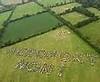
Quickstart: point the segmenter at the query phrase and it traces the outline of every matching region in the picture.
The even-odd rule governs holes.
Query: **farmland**
[[[26,18],[13,22],[9,23],[6,29],[5,28],[5,32],[3,34],[1,40],[2,38],[2,42],[6,43],[10,41],[13,42],[18,41],[20,39],[28,38],[29,36],[33,36],[37,34],[41,34],[43,32],[48,31],[48,30],[53,28],[54,26],[61,22],[59,21],[48,13],[44,13],[42,14],[38,14],[40,15],[33,16]],[[42,20],[43,18],[44,20],[45,21]],[[39,24],[37,24],[38,21]],[[49,21],[50,21],[51,21],[50,23]],[[48,21],[49,23],[48,25]],[[25,31],[26,29],[26,33]]]
[[[100,27],[99,29],[100,24],[100,20],[95,22],[94,22],[90,24],[88,24],[88,25],[81,28],[79,30],[83,36],[87,38],[92,44],[99,48],[100,48],[100,31],[99,33]]]
[[[6,6],[7,2],[5,4],[1,2],[5,7],[5,8],[10,6],[12,10],[4,10],[4,12],[0,13],[0,82],[99,82],[100,80],[100,27],[99,29],[100,23],[100,11],[98,5],[84,3],[80,1],[76,0],[35,0],[35,2],[26,0],[20,1],[22,0],[16,1],[17,0],[13,1],[8,5],[7,4]]]
[[[55,3],[60,4],[66,2],[67,3],[76,1],[74,0],[54,0],[56,1],[52,0],[40,0],[40,3],[47,7],[52,6],[57,4]]]
[[[95,14],[95,15],[100,17],[100,11],[98,9],[90,7],[91,8],[87,8],[88,10]]]
[[[66,20],[71,22],[73,25],[78,23],[78,22],[82,21],[86,19],[87,19],[89,18],[84,15],[77,12],[71,12],[73,13],[69,13],[61,16],[62,17]]]
[[[86,44],[75,35],[74,34],[70,29],[67,28],[69,27],[63,26],[60,28],[58,26],[58,29],[42,35],[40,36],[38,36],[34,38],[28,40],[18,44],[18,45],[15,46],[18,47],[25,47],[26,45],[26,48],[30,48],[43,49],[41,48],[48,50],[53,50],[55,49],[59,51],[59,50],[63,50],[66,51],[66,50],[71,53],[73,53],[73,54],[77,52],[78,53],[85,53],[87,50],[87,53],[93,53],[94,51],[90,48],[88,48],[90,47],[86,45],[88,44]],[[75,44],[79,43],[78,44],[78,45]],[[62,45],[63,47],[60,46]],[[61,40],[61,44],[60,42]],[[49,47],[48,45],[49,43]],[[34,44],[34,48],[33,46]],[[81,48],[82,47],[84,48]]]
[[[31,2],[26,4],[20,5],[19,5],[16,7],[10,20],[14,20],[22,17],[27,15],[31,15],[35,14],[39,12],[42,12],[43,10],[43,8],[42,8],[33,2]],[[23,11],[22,12],[22,10],[23,10]]]
[[[85,59],[83,64],[82,64],[76,60],[77,61],[73,62],[71,60],[65,63],[65,68],[63,70],[63,75],[60,79],[58,75],[59,71],[60,68],[59,68],[61,61],[59,60],[63,58],[63,53],[62,55],[61,53],[62,57],[57,57],[55,58],[51,57],[49,58],[45,57],[39,58],[39,56],[37,57],[34,56],[35,54],[31,57],[23,56],[25,54],[18,56],[17,55],[19,54],[14,53],[8,53],[7,50],[16,48],[19,49],[25,48],[26,49],[31,48],[29,49],[34,49],[34,48],[38,50],[44,49],[48,51],[57,50],[57,51],[64,50],[62,51],[67,51],[67,53],[71,53],[71,55],[77,56],[78,53],[87,55],[86,54],[86,52],[92,56],[95,54],[96,54],[95,51],[86,44],[75,35],[74,34],[69,28],[64,26],[55,30],[34,38],[32,38],[23,42],[11,46],[3,49],[0,51],[2,51],[0,59],[0,62],[2,62],[4,63],[0,65],[1,66],[1,70],[4,69],[6,70],[7,67],[7,71],[3,72],[2,70],[0,73],[1,74],[0,77],[4,79],[0,81],[8,82],[12,81],[11,80],[15,82],[21,82],[25,81],[26,82],[31,80],[32,82],[36,81],[37,82],[47,82],[49,80],[51,82],[55,82],[55,81],[59,82],[59,78],[61,82],[70,81],[73,79],[74,79],[74,82],[81,81],[85,80],[83,81],[90,80],[92,82],[94,82],[96,80],[98,82],[99,78],[99,72],[98,72],[100,64],[98,63],[100,62],[98,58],[96,60],[95,66],[92,67],[90,60],[88,60],[87,59],[84,55],[84,58],[87,60],[85,61]],[[50,75],[40,74],[36,72],[31,73],[24,70],[23,71],[15,69],[14,68],[14,67],[19,60],[19,59],[23,59],[23,58],[27,61],[31,61],[31,63],[33,59],[34,61],[44,63],[42,62],[47,62],[47,64],[50,64],[52,61],[52,65],[53,63],[55,67],[53,72],[50,73]],[[61,32],[61,35],[59,35],[59,32]],[[95,67],[97,69],[94,71]],[[18,53],[21,54],[20,52]],[[7,64],[5,63],[8,62]],[[5,75],[6,72],[6,77]],[[79,78],[81,79],[76,79]],[[64,35],[63,33],[64,31]],[[55,33],[55,37],[54,35]],[[49,47],[48,45],[49,43]],[[92,78],[91,77],[92,74]],[[89,79],[90,77],[91,79]],[[6,54],[7,53],[9,54]]]
[[[11,11],[7,12],[5,12],[0,14],[0,28],[3,28],[2,24],[4,23],[2,22],[5,22],[11,13]]]
[[[54,7],[50,10],[54,11],[57,15],[58,14],[62,13],[69,9],[71,10],[73,8],[79,6],[81,6],[81,4],[77,3],[73,3],[69,4],[60,6]]]

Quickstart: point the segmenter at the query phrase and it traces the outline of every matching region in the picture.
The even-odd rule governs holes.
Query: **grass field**
[[[61,16],[61,17],[70,22],[74,25],[81,21],[86,20],[84,19],[88,19],[89,18],[84,15],[77,12],[71,12],[73,13],[69,13]]]
[[[54,31],[52,31],[48,33],[42,35],[35,38],[30,39],[26,41],[24,41],[24,44],[22,41],[22,45],[20,42],[19,44],[21,45],[15,46],[18,47],[23,47],[27,46],[27,48],[33,48],[35,47],[37,49],[43,49],[41,48],[48,50],[53,50],[57,49],[59,52],[59,50],[63,50],[67,51],[66,50],[71,53],[75,53],[75,52],[79,53],[77,52],[82,53],[87,53],[85,52],[90,53],[91,53],[91,48],[88,46],[70,30],[69,31],[68,27],[64,27],[66,26],[62,27],[61,29],[61,27],[58,29]],[[60,34],[61,32],[61,36]],[[48,45],[49,43],[49,47]],[[62,46],[64,47],[61,47]]]
[[[86,8],[91,12],[95,14],[95,15],[100,17],[100,11],[97,9],[92,7],[88,7],[90,8]]]
[[[77,3],[70,3],[72,4],[68,4],[64,5],[51,8],[51,10],[55,12],[57,14],[63,13],[64,12],[69,9],[71,10],[73,8],[79,6],[81,6],[81,4]]]
[[[66,2],[67,3],[74,1],[76,0],[40,0],[39,2],[45,6],[48,7],[48,6],[52,6],[56,5],[57,2],[58,4]]]
[[[89,17],[86,16],[77,12],[72,12],[67,14],[61,15],[62,18],[59,17],[58,20],[56,17],[59,15],[55,16],[55,15],[63,12],[68,8],[72,8],[75,6],[80,6],[80,4],[76,3],[69,3],[74,1],[76,0],[37,0],[46,7],[48,7],[46,11],[48,11],[39,14],[35,14],[37,13],[43,11],[44,11],[44,9],[38,5],[34,3],[29,3],[17,6],[10,20],[15,20],[13,19],[21,18],[21,19],[14,21],[9,21],[3,32],[0,36],[0,46],[5,44],[5,47],[1,48],[0,49],[0,82],[100,82],[100,53],[99,53],[86,42],[81,38],[79,36],[77,33],[73,32],[73,29],[70,29],[71,27],[70,28],[64,25],[62,25],[66,23],[61,19],[64,18],[66,22],[68,21],[72,23],[73,25],[78,23],[79,22],[89,18]],[[86,38],[90,41],[89,42],[96,46],[100,48],[100,27],[99,29],[100,24],[100,20],[96,21],[94,21],[94,22],[82,27],[75,29],[78,31]],[[4,21],[8,18],[11,12],[7,12],[0,14],[0,28],[3,28],[2,25]],[[64,1],[68,2],[68,3],[67,5],[59,6],[52,8],[51,7],[51,11],[48,9],[50,6],[54,6],[57,4],[61,4],[61,2],[66,2]],[[90,8],[90,11],[94,13],[99,16],[99,11],[94,8]],[[26,15],[33,15],[33,16],[22,17]],[[54,10],[55,13],[50,12]],[[17,44],[12,44],[12,43],[16,43]],[[56,26],[56,29],[52,29],[55,28]],[[61,24],[62,26],[59,25]]]
[[[32,15],[37,13],[40,12],[44,11],[44,9],[38,5],[33,2],[31,2],[26,4],[20,5],[18,5],[15,9],[13,14],[11,18],[11,20],[17,19],[27,15]]]
[[[94,22],[83,27],[79,29],[79,30],[83,36],[87,38],[90,42],[91,43],[95,46],[97,46],[100,50],[100,31],[99,33],[100,29],[100,20],[99,20],[95,22]]]
[[[0,13],[0,29],[4,27],[1,25],[5,22],[11,13],[11,11],[8,12]]]
[[[8,42],[9,41],[13,42],[14,41],[18,41],[19,39],[23,39],[33,35],[39,34],[39,33],[47,31],[51,29],[57,25],[57,24],[62,22],[59,21],[51,15],[48,13],[44,13],[42,14],[41,14],[33,16],[26,18],[13,22],[9,23],[6,29],[5,30],[5,31],[2,36],[1,39],[4,43]],[[50,21],[52,22],[49,22]]]
[[[65,81],[72,82],[87,82],[89,81],[94,82],[99,82],[100,78],[99,79],[100,73],[100,68],[99,70],[100,64],[100,59],[97,58],[94,66],[91,66],[91,65],[88,59],[87,62],[82,63],[82,64],[76,61],[74,62],[70,61],[65,63],[65,68],[63,70],[63,74],[60,78],[57,74],[59,73],[59,68],[61,65],[62,64],[61,59],[63,58],[63,54],[62,53],[62,57],[50,58],[35,58],[34,56],[30,57],[17,56],[14,54],[6,53],[6,49],[7,50],[11,48],[31,48],[40,49],[51,50],[66,51],[70,53],[74,53],[74,57],[76,55],[75,53],[79,53],[83,55],[83,54],[86,55],[86,52],[91,55],[96,55],[96,52],[84,42],[79,38],[67,27],[63,26],[62,28],[58,28],[58,29],[47,33],[40,36],[35,37],[25,41],[19,43],[6,48],[0,49],[1,54],[0,55],[0,62],[3,62],[0,65],[0,81],[3,82],[12,82],[10,81],[17,82],[67,82]],[[28,72],[24,70],[23,71],[21,70],[15,69],[15,67],[16,63],[21,59],[25,59],[26,61],[30,61],[34,60],[40,62],[45,62],[54,64],[54,71],[50,73],[50,75],[43,74],[36,72]],[[59,34],[60,32],[60,36]]]

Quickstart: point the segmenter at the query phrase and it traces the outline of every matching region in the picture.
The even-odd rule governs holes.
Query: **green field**
[[[61,17],[70,22],[74,25],[77,24],[77,23],[87,19],[89,18],[84,15],[77,12],[71,12],[73,13],[69,13],[61,16]]]
[[[20,39],[29,38],[27,37],[31,36],[38,34],[41,34],[39,33],[47,31],[51,29],[56,25],[61,22],[59,21],[51,15],[48,13],[44,13],[42,14],[41,14],[33,16],[26,18],[13,22],[9,23],[5,30],[5,31],[2,36],[1,38],[2,42],[6,43],[7,42],[12,41],[10,42],[18,41]],[[49,22],[50,21],[52,22]]]
[[[37,13],[40,12],[44,11],[44,9],[38,5],[33,2],[32,2],[25,4],[21,5],[17,5],[10,20],[12,20],[20,18],[27,15],[32,15]]]
[[[79,30],[83,36],[87,38],[87,40],[91,41],[89,42],[91,43],[95,46],[99,48],[100,50],[100,31],[99,33],[100,29],[100,20],[97,21],[92,23],[80,28]]]
[[[73,11],[69,13],[66,13],[62,15],[57,15],[61,13],[62,13],[68,9],[72,9],[73,7],[82,6],[80,3],[74,2],[78,0],[38,0],[38,3],[34,2],[30,2],[22,4],[15,4],[17,5],[12,4],[12,6],[16,6],[16,7],[13,13],[11,15],[11,11],[3,12],[5,13],[0,13],[0,29],[1,29],[0,36],[0,82],[100,82],[100,52],[95,48],[90,45],[91,44],[99,48],[100,51],[100,21],[99,19],[90,23],[79,28],[71,28],[71,26],[73,26],[78,23],[90,18],[83,14]],[[85,8],[89,10],[89,11],[93,13],[97,16],[100,16],[100,15],[99,11],[95,8],[91,7]],[[7,25],[2,25],[6,20]],[[72,24],[65,24],[69,22]],[[7,23],[7,21],[8,17],[9,19]],[[47,12],[42,12],[42,11],[46,11]],[[89,41],[85,41],[85,40],[85,39]],[[65,4],[66,1],[66,6]]]
[[[82,64],[77,61],[74,62],[70,61],[65,63],[65,67],[63,70],[62,76],[60,78],[58,75],[59,71],[59,67],[60,67],[62,63],[61,59],[63,59],[63,55],[62,53],[62,57],[50,58],[45,58],[47,57],[41,58],[39,58],[34,56],[30,57],[26,56],[16,56],[15,54],[7,53],[6,51],[10,49],[19,48],[17,49],[23,48],[38,49],[36,50],[43,49],[48,50],[48,51],[52,50],[63,51],[61,50],[66,51],[72,54],[72,52],[74,56],[80,53],[80,55],[87,55],[86,53],[90,54],[91,56],[94,55],[96,56],[96,52],[84,42],[78,37],[67,27],[64,26],[64,27],[58,29],[47,33],[40,36],[35,37],[25,41],[19,43],[6,48],[1,49],[0,52],[1,52],[0,57],[0,62],[2,62],[0,65],[0,81],[3,82],[12,82],[10,81],[17,82],[67,82],[65,81],[72,82],[87,82],[89,81],[94,82],[99,82],[100,78],[99,79],[100,73],[99,69],[100,65],[100,59],[96,58],[96,62],[94,66],[91,65],[90,59],[84,58],[84,62],[86,60],[87,62],[82,63]],[[27,61],[33,61],[41,62],[41,63],[45,62],[50,64],[50,63],[54,64],[54,71],[52,71],[49,75],[45,74],[42,74],[38,72],[28,72],[24,70],[16,69],[15,67],[16,63],[21,59],[25,59]],[[61,33],[60,35],[58,34]]]
[[[72,8],[77,7],[82,5],[78,3],[70,3],[72,4],[68,4],[64,5],[51,8],[51,10],[55,12],[57,14],[63,13],[64,12],[69,9],[71,10]]]
[[[0,13],[0,29],[4,27],[1,25],[5,22],[11,13],[11,11],[8,12]]]
[[[35,38],[30,39],[21,43],[18,44],[21,44],[15,47],[21,47],[25,48],[25,47],[29,48],[33,48],[35,47],[37,49],[43,49],[41,48],[48,50],[53,50],[57,49],[58,51],[60,50],[64,50],[64,51],[68,50],[67,51],[74,54],[75,53],[85,53],[83,54],[88,53],[93,53],[93,50],[88,46],[87,45],[87,44],[78,37],[77,38],[77,34],[76,36],[69,28],[68,30],[68,27],[63,26],[61,29],[61,27],[58,29],[54,31],[52,31],[48,33],[42,35]],[[60,34],[61,32],[61,36]]]
[[[95,14],[95,15],[100,17],[100,11],[97,9],[92,7],[88,7],[90,8],[86,8],[91,12]]]

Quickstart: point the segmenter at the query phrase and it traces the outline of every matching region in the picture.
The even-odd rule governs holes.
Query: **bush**
[[[94,15],[96,14],[92,13],[85,8],[81,6],[77,7],[74,7],[73,10],[83,14],[90,17],[96,16]]]
[[[90,23],[99,19],[96,15],[95,17],[90,17],[90,18],[78,23],[75,25],[74,26],[78,28],[79,28]]]

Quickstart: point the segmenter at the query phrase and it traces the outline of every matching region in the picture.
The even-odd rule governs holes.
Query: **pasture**
[[[100,53],[96,52],[97,51],[86,42],[75,32],[66,25],[62,19],[63,18],[66,22],[68,21],[74,25],[80,22],[89,18],[89,17],[86,16],[77,12],[73,12],[62,15],[58,17],[58,14],[63,12],[67,9],[71,9],[74,7],[80,6],[82,4],[76,3],[75,4],[75,0],[38,0],[38,1],[41,5],[32,2],[20,5],[17,5],[12,15],[10,20],[7,25],[3,31],[0,36],[0,46],[4,45],[4,47],[0,48],[0,82],[99,82],[100,80]],[[99,20],[88,24],[82,27],[75,29],[80,32],[82,36],[83,36],[91,43],[95,46],[99,48],[100,48],[100,20]],[[3,28],[2,25],[4,21],[6,21],[11,14],[11,11],[3,13],[0,14],[0,28]],[[91,8],[90,10],[97,15],[99,15],[98,10],[94,9],[96,8]],[[43,6],[47,7],[46,13],[41,11],[45,11],[43,7]],[[55,6],[59,4],[62,6],[53,7],[53,8],[50,6]],[[56,13],[52,13],[53,10]],[[62,5],[61,5],[63,2],[64,4]],[[65,3],[66,2],[66,5],[64,5]],[[49,7],[51,10],[48,9]],[[27,16],[30,15],[32,16]]]
[[[14,22],[9,23],[5,30],[5,32],[3,33],[1,38],[2,42],[6,43],[10,41],[11,42],[15,42],[19,40],[20,38],[22,40],[31,36],[33,36],[37,34],[40,34],[49,30],[53,28],[57,25],[59,25],[57,24],[62,22],[59,21],[51,15],[48,13],[44,13],[42,14],[41,14],[29,17],[23,18],[25,19],[18,20]],[[49,22],[50,21],[52,22]]]
[[[55,12],[57,14],[63,13],[64,12],[69,9],[71,10],[72,8],[77,7],[82,5],[78,3],[72,3],[64,5],[51,8],[51,10]]]
[[[19,82],[29,82],[27,81],[36,82],[67,82],[65,81],[72,82],[70,81],[77,82],[89,82],[87,81],[95,82],[93,81],[97,82],[100,80],[99,76],[100,72],[99,71],[100,63],[100,59],[98,58],[95,59],[95,63],[92,67],[91,63],[92,63],[90,59],[92,58],[90,57],[96,56],[98,57],[97,53],[90,47],[78,37],[67,27],[65,26],[62,27],[57,29],[53,31],[51,31],[45,34],[35,37],[32,38],[25,41],[19,43],[6,48],[0,49],[1,54],[0,55],[0,62],[2,62],[0,65],[0,81],[5,82],[12,82],[10,81]],[[51,73],[47,74],[43,73],[42,75],[40,72],[31,72],[25,71],[23,68],[22,70],[15,68],[16,64],[22,59],[24,59],[27,63],[27,61],[31,62],[33,61],[43,63],[49,64],[53,64],[54,65],[53,70]],[[56,50],[60,52],[61,51],[65,51],[69,53],[66,58],[62,52],[61,56],[53,57],[47,58],[49,57],[37,57],[33,56],[35,55],[34,53],[32,57],[28,57],[27,55],[29,54],[26,54],[26,56],[18,56],[18,54],[11,52],[8,53],[7,50],[14,49],[14,48],[21,49],[25,48],[26,49],[30,49],[45,50],[49,51]],[[83,58],[84,59],[79,59],[80,61],[76,60],[72,60],[77,57],[79,56]],[[64,60],[68,57],[70,57],[66,60],[68,60],[70,61],[64,62]],[[89,55],[91,56],[89,57],[85,57]],[[82,64],[81,61],[85,61]],[[59,75],[61,72],[61,76]],[[61,70],[63,71],[60,71]]]
[[[3,25],[2,25],[8,18],[11,13],[11,11],[7,11],[9,12],[0,13],[0,29],[3,28]]]
[[[88,17],[84,15],[77,12],[71,12],[73,13],[64,14],[66,15],[61,15],[61,17],[70,22],[74,25],[81,21],[88,19]]]
[[[57,28],[59,29],[52,31],[51,31],[40,36],[35,37],[31,38],[30,39],[20,43],[18,43],[18,46],[16,43],[16,47],[30,48],[43,49],[41,48],[48,50],[56,50],[61,51],[59,50],[68,51],[70,53],[74,54],[75,53],[85,53],[83,54],[88,53],[94,53],[94,50],[90,49],[92,48],[90,47],[83,41],[72,32],[74,31],[71,31],[68,27],[64,26],[60,27]]]
[[[10,20],[14,20],[25,16],[27,15],[31,15],[36,14],[39,12],[45,11],[44,10],[44,9],[38,5],[33,2],[32,2],[25,4],[21,5],[17,5]]]
[[[88,7],[90,8],[86,8],[91,12],[95,14],[95,15],[100,17],[100,11],[97,9],[92,7]]]
[[[99,48],[100,50],[100,31],[99,33],[100,29],[100,20],[97,21],[92,23],[80,28],[79,30],[84,37],[86,37],[87,40],[95,46]]]

